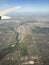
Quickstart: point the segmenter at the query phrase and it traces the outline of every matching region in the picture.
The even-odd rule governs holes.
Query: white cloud
[[[4,10],[0,11],[0,16],[2,16],[9,13],[17,10],[21,8],[21,6],[17,6],[15,7]]]
[[[1,20],[2,19],[10,19],[11,17],[6,16],[2,16]]]

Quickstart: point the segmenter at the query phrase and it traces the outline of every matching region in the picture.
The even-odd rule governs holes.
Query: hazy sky
[[[20,6],[22,7],[14,12],[12,13],[21,12],[27,12],[40,13],[49,13],[49,0],[0,0],[0,11],[6,9],[13,7]]]

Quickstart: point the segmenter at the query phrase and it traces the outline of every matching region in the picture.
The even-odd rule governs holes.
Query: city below
[[[5,19],[0,20],[0,65],[49,65],[49,49],[48,51],[49,47],[49,17],[43,17],[45,16],[41,17],[34,17],[31,15],[27,15],[29,16],[25,15],[25,16],[18,16],[15,18],[14,16],[13,19]],[[0,18],[1,19],[1,16]]]

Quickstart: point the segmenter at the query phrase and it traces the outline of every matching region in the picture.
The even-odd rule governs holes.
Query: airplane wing
[[[15,7],[4,10],[0,11],[0,16],[3,16],[11,12],[12,12],[21,8],[21,6],[17,6]]]
[[[22,6],[18,6],[4,10],[0,11],[0,20],[3,19],[10,19],[12,17],[6,16],[5,15],[16,10],[20,9],[21,7]]]

